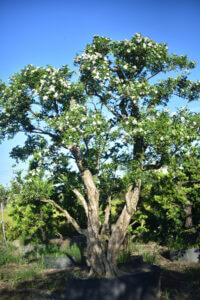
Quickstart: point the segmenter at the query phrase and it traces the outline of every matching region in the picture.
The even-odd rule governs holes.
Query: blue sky
[[[198,63],[196,69],[192,72],[191,79],[196,80],[200,80],[200,50],[199,27],[200,4],[199,0],[105,0],[98,1],[80,0],[0,0],[0,31],[1,35],[0,58],[0,78],[7,83],[8,78],[28,64],[32,64],[36,66],[44,66],[48,64],[55,67],[59,67],[64,64],[68,64],[72,69],[73,65],[73,58],[84,49],[87,43],[91,42],[93,34],[98,34],[116,40],[130,39],[133,34],[139,32],[143,35],[151,38],[157,42],[167,42],[170,52],[181,54],[187,54],[190,58]],[[0,184],[4,184],[8,183],[12,177],[12,165],[16,162],[8,157],[13,146],[22,143],[22,137],[18,136],[14,140],[3,142],[0,146]],[[195,102],[191,105],[191,109],[195,111],[200,111],[200,102]],[[175,106],[180,105],[181,101],[176,101]]]

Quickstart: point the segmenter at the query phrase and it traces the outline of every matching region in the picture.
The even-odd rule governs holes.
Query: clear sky
[[[189,58],[197,62],[197,67],[192,73],[191,79],[196,80],[200,79],[200,4],[200,0],[88,0],[0,0],[0,78],[6,82],[14,73],[19,71],[28,64],[32,64],[36,66],[44,66],[48,64],[55,67],[59,67],[64,64],[68,64],[72,69],[73,65],[73,58],[84,49],[87,43],[91,42],[93,34],[98,34],[116,40],[130,39],[132,35],[138,32],[153,39],[157,42],[167,42],[170,52],[181,54],[188,54]],[[16,161],[9,159],[9,153],[14,145],[21,144],[23,139],[17,136],[14,140],[3,142],[0,146],[0,184],[8,184],[12,176],[12,166]],[[196,102],[192,104],[191,109],[195,111],[200,111],[200,102]]]

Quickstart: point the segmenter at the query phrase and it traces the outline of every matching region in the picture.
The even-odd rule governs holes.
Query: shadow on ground
[[[0,300],[38,300],[53,299],[58,300],[67,299],[67,284],[69,279],[81,279],[87,278],[88,270],[82,267],[77,267],[69,270],[55,271],[48,271],[44,274],[41,274],[37,279],[17,283],[13,286],[3,283],[0,284]],[[160,299],[165,300],[165,299],[182,300],[200,300],[200,265],[196,263],[195,267],[188,265],[186,269],[178,268],[178,264],[176,265],[170,261],[168,265],[167,262],[164,267],[162,265],[160,270],[161,292]],[[123,271],[128,269],[128,263],[121,266]],[[129,264],[129,271],[132,271]],[[174,266],[173,271],[172,266]]]

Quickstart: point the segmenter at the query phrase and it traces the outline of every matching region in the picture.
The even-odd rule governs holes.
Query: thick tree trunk
[[[87,261],[91,268],[91,274],[100,277],[104,277],[107,273],[111,273],[110,268],[107,261],[104,242],[103,244],[100,237],[99,218],[99,193],[94,182],[91,172],[88,170],[82,171],[82,179],[86,188],[87,195],[88,199],[88,204],[87,227],[86,234],[87,242]]]
[[[112,267],[109,263],[107,259],[106,250],[103,243],[100,241],[99,237],[96,239],[91,237],[91,231],[90,234],[88,229],[89,236],[88,234],[87,239],[87,260],[89,265],[91,269],[90,272],[92,276],[103,277],[112,277],[114,274]]]
[[[122,212],[113,228],[112,232],[111,237],[108,243],[107,258],[109,265],[111,265],[115,273],[117,273],[117,263],[120,249],[126,235],[127,229],[130,223],[132,217],[136,209],[138,202],[140,193],[141,185],[141,180],[137,180],[135,184],[130,186],[126,195],[126,204],[123,209]]]
[[[74,143],[70,148],[70,149],[77,163],[87,194],[88,202],[82,197],[78,191],[74,191],[84,207],[87,218],[87,230],[82,231],[76,223],[74,219],[70,216],[66,210],[65,211],[66,216],[72,223],[76,225],[77,229],[85,235],[87,239],[87,259],[91,269],[92,273],[100,277],[111,277],[117,275],[117,264],[119,252],[124,239],[133,214],[134,214],[139,198],[141,184],[141,180],[137,180],[136,184],[130,186],[126,195],[126,203],[122,211],[122,212],[113,228],[109,242],[106,241],[104,237],[101,236],[99,225],[99,193],[90,170],[84,170],[82,163],[82,159],[79,147]],[[108,224],[109,212],[109,208],[106,217],[106,221]],[[104,227],[106,228],[106,223]]]
[[[141,184],[141,180],[137,180],[136,184],[130,186],[126,195],[126,203],[116,223],[113,228],[110,239],[108,242],[101,236],[99,228],[99,196],[98,191],[94,182],[92,175],[89,170],[85,170],[82,174],[82,178],[86,188],[88,199],[88,224],[86,232],[87,244],[87,259],[89,264],[91,268],[91,273],[99,277],[110,277],[118,275],[117,264],[120,248],[122,244],[132,217],[136,209],[139,198]]]

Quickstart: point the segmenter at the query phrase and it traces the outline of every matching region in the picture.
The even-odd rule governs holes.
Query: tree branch
[[[72,144],[69,148],[75,160],[80,172],[84,171],[83,170],[82,160],[81,153],[80,149],[78,145],[74,143],[75,144]]]
[[[27,111],[28,111],[33,115],[36,117],[38,117],[38,114],[33,111],[32,109],[28,108]]]
[[[72,190],[77,197],[80,201],[82,205],[84,208],[86,216],[88,217],[88,205],[85,199],[81,193],[76,189],[74,189]]]
[[[138,203],[139,195],[138,197],[141,187],[141,179],[138,179],[136,183],[135,183],[130,186],[129,187],[127,192],[125,196],[126,204],[126,209],[129,215],[130,214],[132,216],[134,212],[134,209],[136,212],[137,201]]]
[[[111,196],[109,196],[108,199],[108,205],[106,206],[105,213],[105,218],[101,231],[101,235],[105,235],[109,233],[109,220],[111,209]]]
[[[150,78],[145,79],[145,81],[148,81],[149,80],[164,70],[160,70],[158,71],[149,77]]]
[[[49,203],[55,207],[65,215],[67,219],[73,226],[77,231],[79,233],[85,235],[85,230],[81,228],[80,227],[74,218],[69,214],[67,210],[64,209],[58,204],[53,200],[51,199],[44,199],[40,201],[44,202]]]
[[[159,161],[159,162],[154,163],[156,164],[150,164],[144,167],[146,168],[143,169],[148,170],[156,170],[162,167],[162,163]]]

